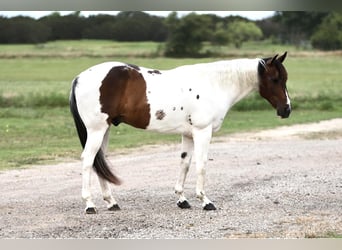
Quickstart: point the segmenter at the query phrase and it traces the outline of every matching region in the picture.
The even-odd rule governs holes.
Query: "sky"
[[[274,11],[196,11],[196,13],[201,14],[208,13],[217,15],[223,17],[231,15],[238,15],[247,18],[251,20],[258,20],[266,18],[272,16],[274,13]],[[39,18],[48,15],[52,13],[52,11],[0,11],[0,16],[12,17],[20,15],[29,16],[35,18]],[[116,15],[120,11],[81,11],[81,15],[85,16],[101,14],[111,14]],[[164,16],[164,17],[168,15],[171,11],[144,11],[152,15]],[[177,11],[180,16],[186,15],[191,11]],[[62,15],[68,15],[74,11],[58,11]]]

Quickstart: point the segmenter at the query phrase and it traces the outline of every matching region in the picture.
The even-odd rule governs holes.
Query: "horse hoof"
[[[97,209],[94,207],[87,207],[85,211],[87,215],[88,214],[97,214]]]
[[[118,204],[114,204],[114,205],[107,209],[110,211],[116,211],[121,210],[121,209]]]
[[[207,204],[202,208],[207,211],[213,210],[216,210],[216,208],[213,203],[209,203]]]
[[[182,201],[183,202],[179,201],[177,202],[177,206],[182,209],[187,209],[191,208],[191,207],[187,200],[186,200]]]

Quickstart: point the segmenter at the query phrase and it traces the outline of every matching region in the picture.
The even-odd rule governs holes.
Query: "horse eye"
[[[273,82],[275,84],[279,82],[279,79],[278,78],[270,77],[269,78],[268,77],[269,81]]]

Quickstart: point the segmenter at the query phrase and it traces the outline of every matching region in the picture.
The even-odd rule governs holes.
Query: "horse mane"
[[[259,66],[262,66],[265,70],[266,68],[266,60],[268,60],[268,58],[264,59],[260,59],[259,64]]]

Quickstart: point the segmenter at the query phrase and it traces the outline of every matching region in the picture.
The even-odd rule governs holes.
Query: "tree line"
[[[38,19],[25,16],[18,16],[10,18],[0,17],[0,43],[43,43],[48,41],[63,40],[96,39],[106,39],[120,41],[165,41],[167,37],[167,28],[163,21],[163,17],[154,16],[143,12],[134,11],[126,12],[121,12],[117,15],[106,15],[100,14],[87,17],[82,16],[80,12],[78,11],[71,14],[63,16],[56,12]]]
[[[170,56],[195,55],[201,53],[204,41],[217,46],[232,44],[239,49],[245,41],[270,39],[273,43],[290,44],[301,46],[306,46],[324,50],[333,50],[342,49],[342,12],[328,12],[278,11],[271,17],[255,22],[239,16],[220,17],[212,14],[201,14],[191,13],[180,18],[176,12],[172,12],[168,17],[161,17],[138,11],[125,11],[115,15],[105,15],[101,14],[85,17],[78,12],[63,16],[56,12],[38,19],[31,18],[26,16],[18,16],[10,18],[0,17],[0,43],[5,44],[30,43],[43,43],[48,41],[63,40],[94,39],[103,39],[119,41],[148,41],[165,42],[165,54]]]

